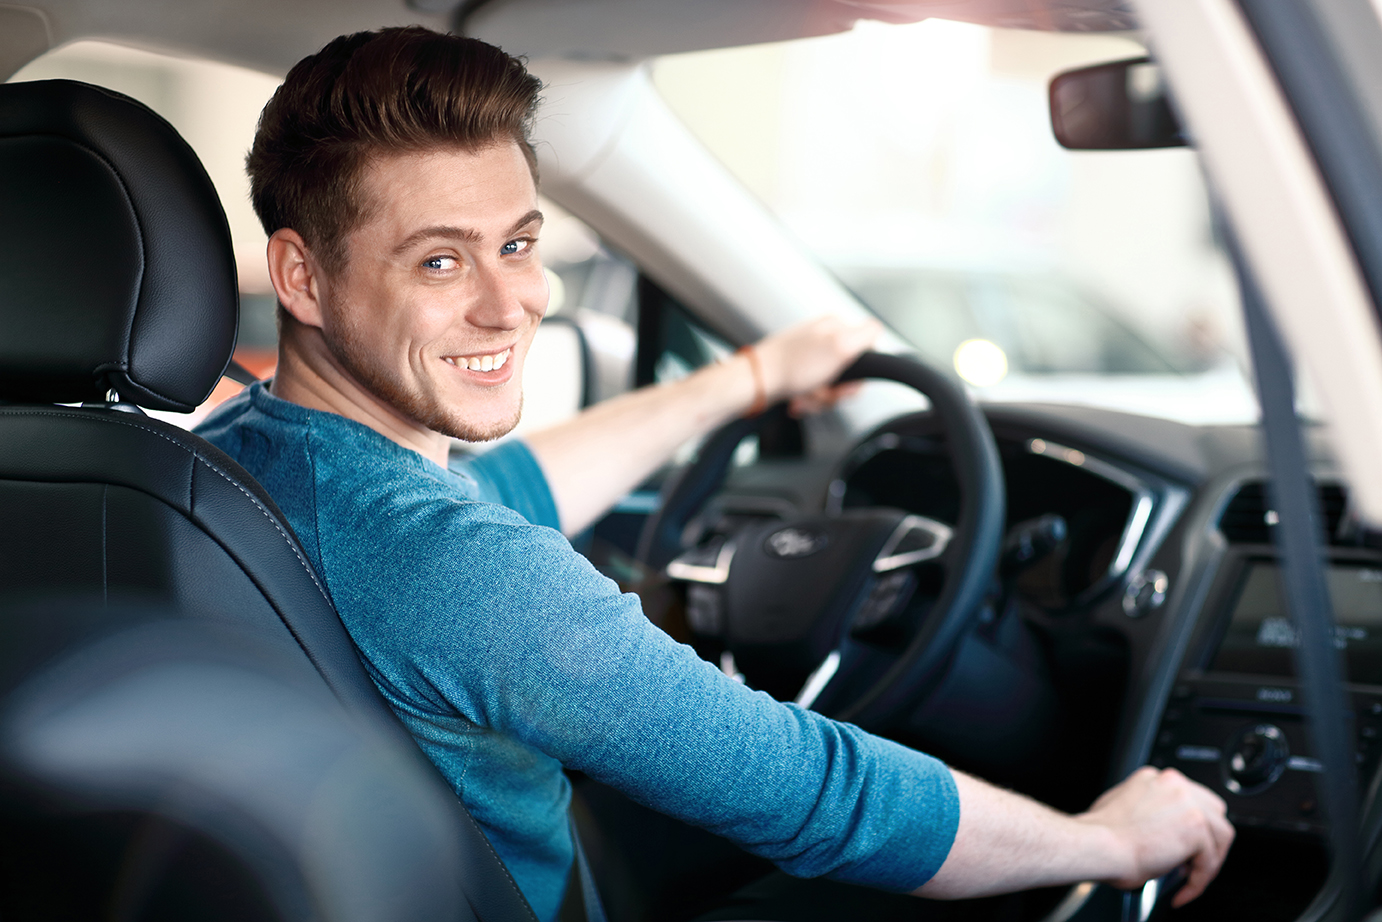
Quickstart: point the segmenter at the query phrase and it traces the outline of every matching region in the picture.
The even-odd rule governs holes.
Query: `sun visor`
[[[458,30],[527,57],[601,61],[630,61],[659,55],[832,34],[849,30],[860,19],[905,23],[934,17],[1008,28],[1090,32],[1125,31],[1137,28],[1136,18],[1126,0],[809,0],[624,0],[489,0],[482,4],[465,4],[458,15]]]

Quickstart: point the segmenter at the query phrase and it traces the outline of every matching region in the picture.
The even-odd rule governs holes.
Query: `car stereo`
[[[1298,635],[1286,612],[1277,562],[1271,557],[1232,553],[1225,561],[1208,601],[1207,613],[1165,708],[1150,762],[1159,767],[1174,767],[1225,797],[1234,824],[1310,833],[1325,831],[1315,785],[1322,769],[1306,734],[1305,713],[1293,660]],[[1370,554],[1334,554],[1325,570],[1337,625],[1335,642],[1345,669],[1360,778],[1370,778],[1382,753],[1382,562]]]

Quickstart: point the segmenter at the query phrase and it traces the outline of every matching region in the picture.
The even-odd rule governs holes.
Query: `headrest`
[[[154,409],[189,411],[205,400],[227,366],[234,347],[238,316],[238,289],[229,227],[212,183],[190,147],[166,121],[139,102],[117,93],[70,80],[0,84],[0,401],[43,402],[100,401],[113,388],[123,400]]]

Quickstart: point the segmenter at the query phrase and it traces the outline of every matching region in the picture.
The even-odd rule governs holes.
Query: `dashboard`
[[[1100,790],[1144,764],[1177,768],[1223,795],[1240,836],[1218,883],[1176,918],[1235,917],[1250,903],[1262,919],[1297,919],[1319,889],[1328,870],[1314,785],[1318,775],[1291,660],[1294,636],[1280,597],[1271,532],[1278,522],[1270,506],[1257,432],[1249,426],[1196,427],[1089,408],[1007,404],[985,408],[1004,465],[1009,543],[1038,523],[1061,519],[1062,532],[1029,561],[996,574],[988,619],[1010,619],[1028,640],[1009,648],[990,641],[982,668],[958,662],[946,687],[918,707],[918,720],[890,735],[1068,810],[1082,810]],[[855,510],[883,506],[953,525],[963,502],[940,429],[929,413],[891,419],[833,459],[766,460],[733,473],[715,505],[730,518]],[[1305,432],[1316,469],[1330,586],[1339,625],[1337,643],[1349,673],[1349,696],[1362,790],[1382,762],[1382,554],[1352,522],[1347,497],[1318,431]],[[1002,659],[1040,660],[1040,683],[1052,710],[1003,723],[1003,700],[1034,695],[1029,661],[1019,682]],[[986,734],[977,725],[989,719],[1002,730]]]
[[[1060,611],[1092,600],[1126,572],[1148,523],[1154,502],[1146,483],[1134,473],[1079,450],[1045,438],[1009,438],[998,440],[1005,477],[1008,531],[1047,516],[1060,517],[1063,535],[1016,578],[1016,587],[1022,598],[1048,611]],[[887,505],[952,524],[959,518],[960,491],[942,439],[932,434],[935,422],[925,413],[896,421],[852,451],[828,490],[826,511]]]

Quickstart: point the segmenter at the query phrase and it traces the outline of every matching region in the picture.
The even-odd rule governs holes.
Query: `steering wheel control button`
[[[709,585],[693,583],[687,587],[686,606],[687,625],[694,633],[708,637],[722,637],[725,629],[724,607],[720,590]]]
[[[918,515],[908,515],[902,520],[883,546],[873,564],[874,573],[884,573],[936,558],[943,554],[953,535],[952,529],[943,523]]]
[[[809,557],[824,549],[830,541],[824,532],[798,526],[789,526],[770,533],[764,541],[764,551],[771,557],[787,560]]]
[[[1225,785],[1229,791],[1244,796],[1255,794],[1267,789],[1281,776],[1291,759],[1285,736],[1280,728],[1271,724],[1257,724],[1241,731],[1232,738],[1226,748],[1226,757],[1223,764]]]
[[[1129,618],[1139,618],[1164,605],[1169,587],[1169,578],[1164,571],[1153,569],[1147,569],[1139,572],[1130,578],[1122,598],[1122,609]]]
[[[851,633],[856,638],[888,644],[894,640],[893,634],[901,634],[900,625],[895,624],[896,618],[906,607],[912,596],[917,584],[914,574],[909,570],[900,570],[881,576],[864,598],[854,616],[851,626]]]

